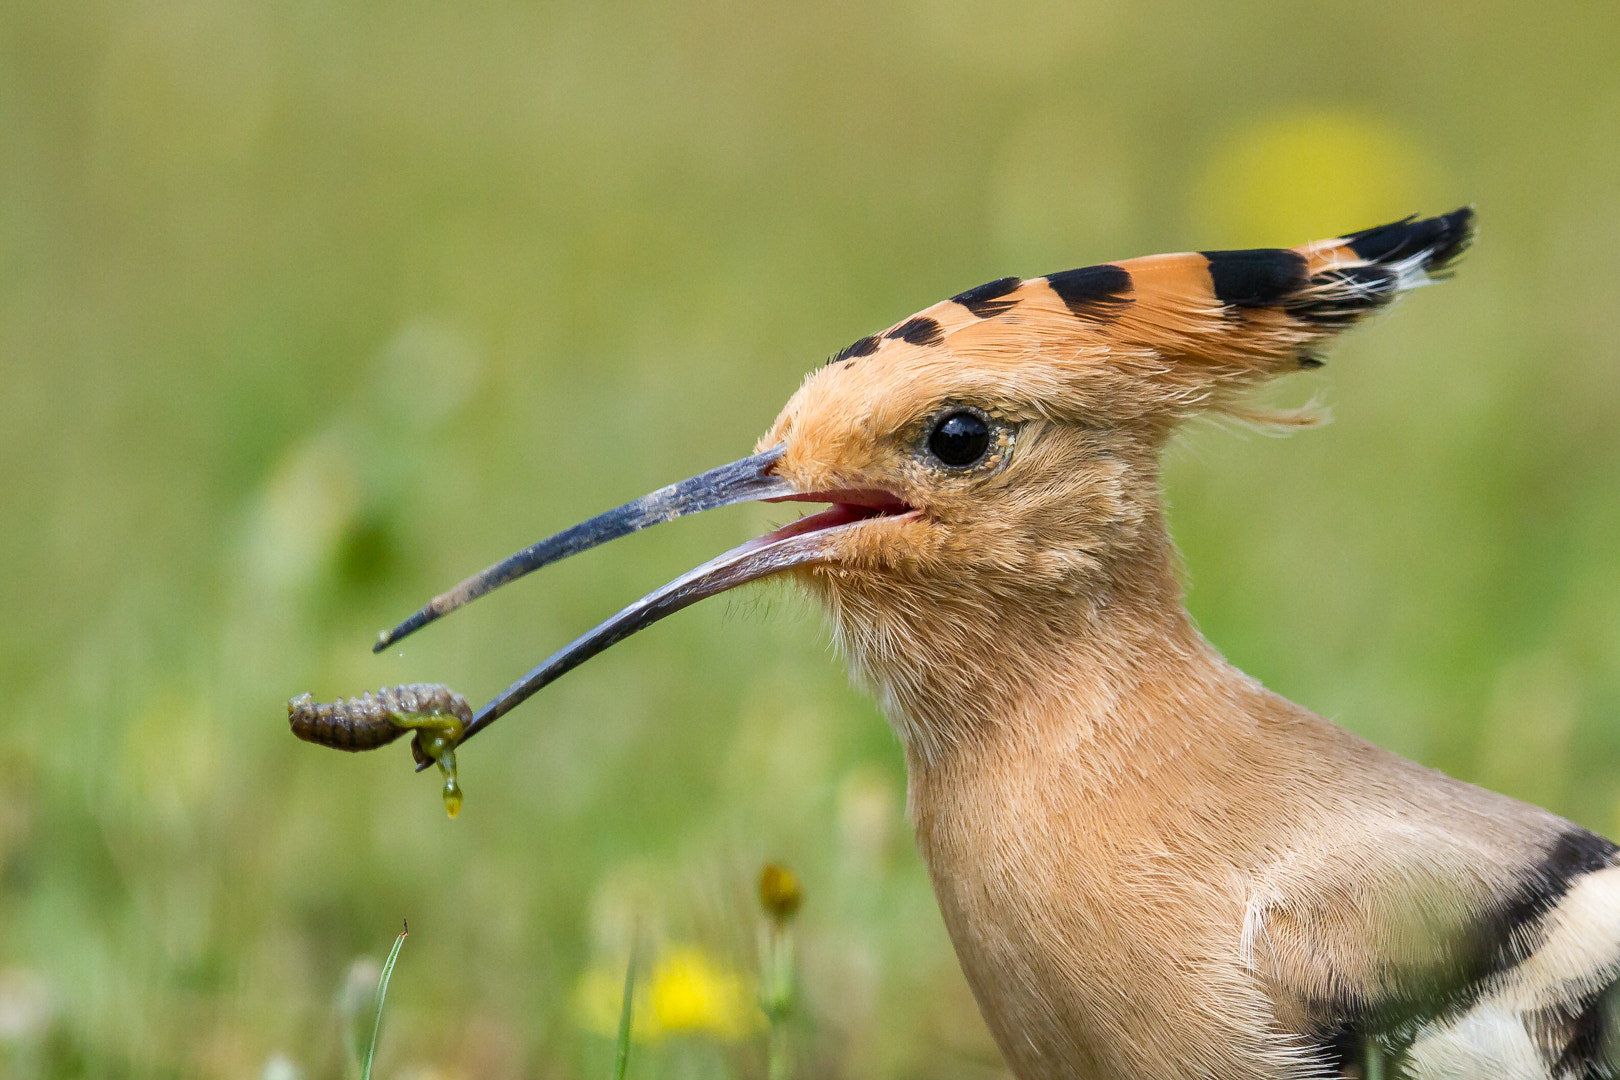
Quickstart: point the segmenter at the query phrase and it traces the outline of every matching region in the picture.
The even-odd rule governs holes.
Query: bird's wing
[[[1620,989],[1620,848],[1606,839],[1537,810],[1536,835],[1527,843],[1490,816],[1440,813],[1428,820],[1407,815],[1359,821],[1336,842],[1284,858],[1255,880],[1240,944],[1251,971],[1266,985],[1284,1025],[1298,1032],[1338,1075],[1507,1080],[1573,1080],[1620,1076]],[[1501,798],[1501,809],[1519,805]]]

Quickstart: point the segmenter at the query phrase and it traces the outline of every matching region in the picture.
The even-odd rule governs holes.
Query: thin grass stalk
[[[376,1013],[370,1043],[362,1064],[361,1080],[370,1080],[373,1062],[375,1057],[389,982],[405,939],[408,935],[408,922],[398,936],[382,969],[377,990]]]
[[[637,962],[637,946],[633,943],[628,961],[623,992],[614,1067],[611,1080],[625,1080],[628,1064],[631,1040],[633,1016],[633,999]]]
[[[1382,1046],[1374,1037],[1368,1036],[1365,1040],[1365,1080],[1386,1080],[1385,1062]]]

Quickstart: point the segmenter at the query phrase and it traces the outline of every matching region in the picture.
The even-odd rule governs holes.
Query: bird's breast
[[[1032,758],[977,762],[972,770],[913,769],[911,799],[917,833],[953,943],[987,1022],[1020,1080],[1067,1077],[1297,1076],[1299,1049],[1277,1029],[1271,1004],[1245,965],[1240,944],[1250,881],[1237,852],[1197,848],[1201,827],[1173,833],[1151,815],[1130,816],[1101,796],[1074,797],[1063,763]]]

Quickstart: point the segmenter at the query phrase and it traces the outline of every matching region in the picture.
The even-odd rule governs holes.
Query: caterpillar
[[[452,715],[464,725],[471,721],[472,711],[466,699],[443,684],[423,683],[383,687],[376,692],[334,702],[316,702],[310,693],[301,694],[288,701],[288,718],[293,734],[302,740],[333,748],[354,752],[370,750],[389,744],[415,726],[405,722],[407,718],[422,715]]]
[[[412,753],[419,764],[436,761],[445,778],[443,794],[447,812],[451,818],[458,816],[463,797],[457,779],[454,750],[473,714],[467,700],[444,684],[423,683],[392,686],[333,702],[317,702],[309,692],[288,700],[288,720],[293,734],[303,741],[352,752],[368,751],[389,744],[408,731],[413,732]]]

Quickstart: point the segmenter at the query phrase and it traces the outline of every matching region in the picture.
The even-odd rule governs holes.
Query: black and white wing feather
[[[1363,820],[1332,844],[1278,861],[1258,884],[1243,931],[1242,949],[1255,976],[1267,985],[1283,1027],[1297,1033],[1308,1064],[1300,1075],[1388,1080],[1620,1080],[1620,847],[1549,813],[1445,779],[1461,798],[1426,820],[1402,813]]]

